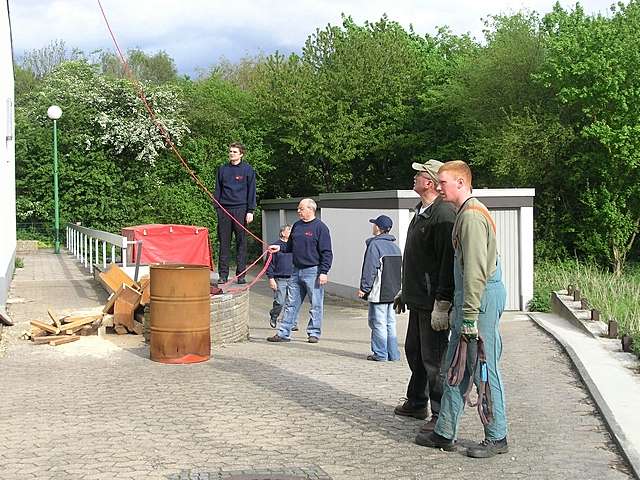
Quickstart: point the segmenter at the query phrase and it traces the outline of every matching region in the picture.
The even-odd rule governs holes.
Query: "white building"
[[[391,233],[396,236],[399,247],[403,252],[408,227],[419,199],[416,193],[410,190],[382,191],[324,194],[314,198],[319,208],[318,215],[331,231],[334,259],[326,290],[330,293],[349,298],[355,298],[359,283],[366,238],[371,236],[371,225],[368,220],[384,213],[395,222]],[[496,221],[499,251],[501,255],[504,280],[508,295],[506,309],[511,310],[525,310],[533,294],[533,207],[534,189],[474,189],[474,196],[485,204]],[[298,220],[296,209],[299,199],[277,199],[262,201],[262,237],[265,242],[273,242],[278,238],[279,226],[286,223],[292,224]]]
[[[0,238],[0,306],[5,304],[9,287],[14,270],[16,246],[16,216],[15,163],[14,93],[14,81],[12,45],[8,0],[0,3],[0,224],[2,231]]]

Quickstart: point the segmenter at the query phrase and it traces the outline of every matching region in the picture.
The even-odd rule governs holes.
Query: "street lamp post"
[[[57,147],[57,120],[62,116],[62,112],[61,108],[55,105],[53,105],[48,108],[47,113],[48,117],[53,120],[53,139],[54,173],[54,198],[55,220],[55,253],[60,254],[59,227],[59,208],[58,185],[58,170]]]

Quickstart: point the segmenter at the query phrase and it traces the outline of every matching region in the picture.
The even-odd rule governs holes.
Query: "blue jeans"
[[[274,293],[274,298],[272,308],[270,311],[270,318],[276,321],[284,307],[287,297],[287,293],[290,277],[285,278],[274,278],[278,287]]]
[[[501,440],[507,436],[507,425],[504,390],[498,364],[502,353],[502,342],[499,330],[499,321],[505,306],[506,296],[506,290],[501,279],[501,266],[498,260],[496,272],[488,281],[481,300],[480,314],[477,322],[479,335],[482,339],[484,344],[490,389],[493,403],[493,419],[490,424],[484,427],[485,437],[490,440]],[[461,385],[451,387],[445,379],[444,390],[439,417],[434,432],[449,439],[456,439],[460,420],[464,407],[463,395],[469,384],[472,359],[468,357],[467,367]],[[454,305],[450,339],[444,368],[448,369],[452,361],[461,336],[463,295],[463,278],[462,269],[456,252],[454,263],[454,274],[455,282]],[[475,351],[471,343],[468,352],[475,356]],[[477,385],[479,372],[477,372],[473,381]]]
[[[398,347],[396,331],[396,321],[393,303],[369,303],[368,318],[368,323],[371,330],[371,349],[375,357],[382,361],[395,361],[400,359],[400,353]]]
[[[295,267],[289,283],[289,297],[284,309],[283,319],[278,328],[277,335],[284,338],[290,338],[291,329],[297,322],[298,313],[304,300],[307,295],[309,296],[311,305],[309,313],[310,317],[307,327],[307,332],[308,336],[320,337],[323,311],[324,287],[319,285],[318,280],[319,275],[317,266],[299,269]]]

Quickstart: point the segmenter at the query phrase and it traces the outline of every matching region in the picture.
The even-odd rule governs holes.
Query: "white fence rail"
[[[106,270],[107,263],[116,263],[116,255],[119,254],[123,267],[127,267],[128,251],[128,246],[137,243],[134,241],[129,241],[126,237],[111,233],[92,229],[73,224],[68,224],[66,228],[66,247],[69,253],[73,255],[92,273],[94,264],[99,265],[100,261]]]

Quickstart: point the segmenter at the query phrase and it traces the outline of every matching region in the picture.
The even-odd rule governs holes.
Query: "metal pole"
[[[55,253],[58,254],[60,253],[59,227],[59,208],[58,185],[58,163],[57,140],[57,122],[54,118],[53,123],[53,135],[54,157],[54,198],[55,220]]]

